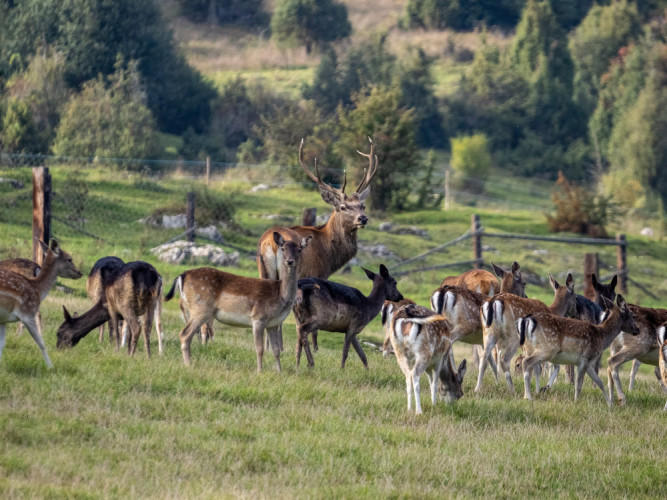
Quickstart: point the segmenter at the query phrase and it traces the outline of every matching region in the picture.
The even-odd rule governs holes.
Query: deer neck
[[[107,307],[104,305],[102,300],[100,300],[89,310],[80,316],[72,319],[71,328],[74,332],[72,340],[77,342],[95,328],[110,320],[110,316]]]
[[[345,227],[343,223],[343,217],[339,215],[339,212],[334,211],[332,215],[323,228],[328,235],[331,249],[330,258],[334,271],[341,267],[356,255],[358,247],[357,240],[357,228],[351,230]]]
[[[294,302],[296,295],[298,279],[297,265],[292,266],[283,266],[283,276],[280,282],[280,296],[283,301],[290,303]]]
[[[386,289],[384,282],[374,282],[372,291],[370,293],[367,298],[367,303],[366,312],[369,316],[371,318],[375,317],[380,311],[383,305],[386,298]]]
[[[609,316],[603,324],[596,326],[603,339],[604,350],[611,344],[614,339],[620,332],[622,328],[622,320],[620,311],[618,308],[614,307],[610,313]]]
[[[44,300],[57,278],[57,267],[56,256],[50,250],[45,257],[39,274],[31,280],[40,297],[40,301]]]
[[[567,301],[557,296],[554,299],[553,303],[548,307],[551,313],[557,316],[564,316],[567,312]]]

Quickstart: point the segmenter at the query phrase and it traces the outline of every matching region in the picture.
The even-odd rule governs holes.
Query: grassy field
[[[280,498],[383,497],[510,497],[657,498],[666,496],[667,464],[664,454],[665,399],[648,366],[643,366],[635,390],[628,394],[627,406],[608,409],[599,390],[586,381],[580,402],[573,403],[573,388],[560,379],[553,391],[529,402],[510,395],[504,382],[496,384],[489,373],[480,395],[472,392],[477,373],[471,366],[464,382],[464,397],[454,405],[431,405],[425,379],[422,384],[423,416],[407,414],[404,379],[394,359],[386,359],[372,346],[383,339],[378,318],[360,335],[370,362],[367,372],[353,352],[344,371],[340,369],[342,335],[322,332],[313,370],[294,363],[295,328],[291,315],[286,323],[282,373],[276,373],[272,354],[265,355],[263,374],[256,374],[252,331],[216,325],[216,338],[207,347],[193,341],[191,369],[183,366],[177,335],[183,323],[175,300],[165,304],[163,318],[166,336],[165,355],[146,358],[141,341],[134,359],[98,339],[94,331],[72,350],[55,350],[55,332],[62,319],[62,306],[81,313],[89,307],[84,281],[61,280],[42,305],[45,341],[55,369],[47,370],[30,335],[17,336],[10,324],[0,367],[0,496],[6,498],[163,498],[276,497]],[[86,230],[104,239],[93,239],[56,220],[53,231],[86,275],[95,260],[106,255],[149,261],[159,269],[167,285],[188,266],[159,263],[148,250],[180,232],[148,227],[135,222],[151,213],[183,204],[185,190],[198,183],[186,177],[150,178],[96,167],[82,172],[88,182],[90,202]],[[397,269],[398,259],[414,256],[465,233],[472,213],[479,213],[487,230],[547,234],[541,210],[511,210],[482,200],[474,207],[456,205],[452,211],[418,211],[389,216],[371,212],[371,224],[360,236],[363,245],[382,243],[398,257],[384,261],[390,269]],[[237,208],[235,221],[248,232],[223,231],[226,241],[252,253],[257,238],[271,223],[266,214],[292,216],[296,223],[304,206],[316,206],[320,214],[329,211],[315,191],[291,185],[251,194],[249,185],[232,174],[212,182],[210,189],[234,198]],[[528,295],[550,300],[546,279],[549,270],[560,279],[570,270],[580,279],[584,247],[499,240],[487,241],[486,258],[505,266],[518,259],[529,278]],[[30,255],[30,199],[0,184],[0,198],[6,207],[0,214],[0,258]],[[667,268],[664,243],[630,234],[630,274],[653,280],[656,293],[663,290]],[[399,277],[399,290],[423,305],[447,272],[432,271]],[[428,229],[429,239],[383,233],[377,227],[383,220]],[[463,260],[470,257],[469,241],[427,258],[423,265]],[[334,275],[334,279],[370,292],[370,284],[357,265],[348,273]],[[541,195],[524,186],[522,203],[539,207]],[[255,276],[253,260],[242,256],[240,267],[230,271]],[[67,171],[53,168],[54,192],[61,193]],[[630,301],[665,307],[631,288]],[[360,251],[360,264],[375,270],[381,261]],[[1,177],[29,177],[29,171],[0,171]],[[456,345],[456,358],[470,357],[470,348]],[[54,214],[64,215],[60,194],[54,202]],[[613,249],[599,252],[613,263]],[[517,392],[522,393],[522,380],[515,378]],[[621,378],[627,384],[627,364]]]

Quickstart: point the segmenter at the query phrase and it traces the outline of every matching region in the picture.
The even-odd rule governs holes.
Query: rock
[[[185,228],[187,224],[187,219],[186,214],[178,214],[173,216],[167,215],[163,215],[161,223],[162,227],[170,229],[181,228]]]
[[[24,184],[20,181],[15,179],[5,178],[0,178],[0,183],[8,183],[12,188],[17,189],[22,189],[24,188]]]
[[[175,242],[162,245],[152,249],[151,252],[157,256],[160,261],[169,263],[180,264],[204,264],[209,263],[215,266],[234,267],[238,266],[239,256],[238,252],[227,253],[220,248],[212,244],[200,245],[183,240],[180,240]]]
[[[265,214],[261,216],[263,217],[261,218],[269,220],[279,223],[293,223],[295,219],[293,216],[282,215],[274,214]]]
[[[428,239],[430,238],[428,232],[424,229],[419,228],[413,225],[411,226],[399,226],[394,224],[390,222],[383,222],[378,226],[378,230],[384,232],[388,232],[394,234],[402,234],[413,235]]]
[[[196,229],[195,234],[209,239],[217,243],[223,243],[223,238],[221,234],[215,225],[211,225],[206,227]]]
[[[269,186],[265,184],[260,184],[253,186],[249,191],[250,193],[254,193],[264,191],[266,191],[270,189],[270,186]]]
[[[372,245],[367,245],[359,244],[358,247],[359,251],[362,251],[372,256],[384,259],[397,259],[397,256],[392,252],[383,244]]]
[[[391,232],[391,231],[395,226],[393,223],[389,222],[383,222],[378,226],[378,230],[384,232]]]
[[[649,227],[645,227],[640,231],[640,235],[648,237],[653,237],[655,234],[653,228]]]

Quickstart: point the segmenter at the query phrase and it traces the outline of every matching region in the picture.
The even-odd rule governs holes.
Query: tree
[[[451,139],[451,158],[450,162],[451,166],[458,174],[463,185],[470,189],[477,191],[483,191],[483,185],[492,161],[488,146],[488,142],[487,137],[483,134],[473,134],[475,135],[457,137]]]
[[[36,153],[45,152],[46,144],[43,135],[39,133],[32,110],[27,101],[11,98],[8,103],[6,111],[2,120],[2,129],[0,129],[0,145],[4,151],[8,152],[23,153]]]
[[[346,6],[331,0],[279,0],[271,21],[272,36],[280,43],[290,46],[305,45],[307,54],[310,54],[314,45],[320,46],[349,36],[351,32],[351,25],[348,19]]]
[[[380,210],[394,209],[399,210],[408,207],[408,196],[416,182],[414,174],[418,164],[418,151],[415,139],[415,121],[413,111],[401,106],[401,97],[400,89],[395,86],[389,87],[374,87],[368,92],[356,94],[355,107],[348,111],[340,109],[341,114],[338,132],[340,138],[336,149],[350,164],[359,162],[359,154],[355,151],[371,137],[376,147],[379,167],[371,189],[371,197],[374,208]],[[356,173],[353,180],[358,181],[363,174],[356,169],[349,169]]]
[[[523,5],[523,0],[407,0],[404,24],[411,28],[421,27],[422,28],[443,30],[449,28],[456,30],[471,30],[476,26],[482,24],[508,29],[513,28],[518,20],[521,9]]]
[[[61,119],[53,149],[56,155],[65,155],[95,157],[146,158],[155,153],[154,119],[146,105],[146,95],[141,85],[136,63],[132,61],[126,69],[120,61],[115,72],[109,76],[106,82],[100,78],[85,83],[81,92],[70,99]]]

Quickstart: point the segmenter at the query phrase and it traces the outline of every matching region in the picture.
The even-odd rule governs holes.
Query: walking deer
[[[405,376],[408,412],[412,410],[412,394],[414,394],[416,414],[423,414],[420,398],[420,377],[425,372],[429,381],[432,405],[436,405],[438,389],[447,402],[451,404],[463,396],[462,383],[466,370],[466,359],[462,361],[458,369],[453,362],[453,356],[450,356],[452,342],[449,336],[449,325],[445,317],[423,307],[413,304],[398,306],[392,303],[387,303],[383,312],[383,325],[393,347],[399,367]]]
[[[608,360],[608,366],[607,370],[610,400],[613,400],[614,387],[616,389],[619,405],[624,405],[626,401],[618,372],[619,366],[628,361],[633,360],[659,367],[659,349],[657,335],[657,328],[667,321],[667,310],[641,307],[630,303],[629,307],[633,315],[639,331],[639,335],[634,335],[624,329],[613,341],[610,348],[611,354]]]
[[[601,390],[608,405],[612,407],[612,400],[607,394],[601,381],[595,370],[595,363],[616,336],[623,330],[635,334],[639,331],[635,324],[632,313],[622,296],[618,294],[616,302],[612,309],[603,313],[603,322],[599,325],[576,319],[559,317],[546,312],[536,312],[517,320],[517,327],[520,338],[520,343],[524,348],[523,370],[526,399],[532,399],[530,388],[530,379],[533,367],[538,363],[550,361],[556,364],[568,364],[577,366],[576,382],[574,400],[578,399],[586,372]]]
[[[365,201],[370,193],[370,184],[377,173],[378,161],[373,142],[370,140],[370,154],[358,152],[369,160],[369,166],[354,193],[345,195],[346,177],[341,188],[335,188],[322,181],[315,161],[315,175],[303,162],[303,149],[304,141],[302,140],[299,149],[299,163],[310,179],[317,184],[322,200],[335,208],[326,224],[319,226],[274,227],[267,230],[260,238],[257,251],[257,263],[260,278],[281,279],[281,263],[283,256],[272,235],[277,231],[287,240],[299,241],[306,236],[312,238],[310,245],[304,251],[299,261],[297,272],[297,279],[309,277],[326,279],[356,255],[358,246],[357,241],[357,230],[367,227],[368,219],[365,213]],[[313,332],[314,349],[317,350],[317,333]],[[282,334],[279,333],[280,347],[282,351]]]
[[[483,334],[484,352],[480,364],[477,384],[474,392],[480,391],[485,370],[493,348],[496,347],[498,351],[498,364],[505,375],[508,387],[514,394],[515,392],[510,370],[510,362],[519,347],[519,340],[516,327],[516,320],[529,314],[539,312],[545,312],[559,316],[563,316],[574,307],[575,300],[574,285],[574,280],[571,274],[568,274],[565,286],[561,286],[550,274],[550,282],[554,292],[554,299],[551,305],[547,306],[538,300],[519,297],[512,294],[499,294],[486,301],[481,307],[481,317],[483,325]]]
[[[257,371],[262,372],[263,345],[264,329],[268,331],[278,371],[280,371],[280,345],[277,338],[279,326],[292,309],[297,289],[297,268],[303,250],[310,244],[312,236],[305,236],[298,242],[285,239],[279,232],[274,231],[273,238],[281,254],[281,279],[260,279],[241,276],[206,267],[186,271],[176,278],[171,289],[165,297],[165,301],[171,300],[177,288],[191,315],[179,335],[184,362],[186,366],[190,366],[190,346],[192,338],[202,325],[214,318],[224,324],[241,327],[252,327],[257,357]]]
[[[38,275],[32,278],[28,278],[12,271],[0,270],[0,358],[5,344],[5,327],[6,323],[21,321],[27,328],[31,336],[38,346],[48,367],[53,367],[45,347],[38,318],[38,314],[41,303],[48,294],[58,275],[69,278],[76,279],[80,278],[82,274],[73,263],[71,255],[63,250],[55,239],[52,239],[49,246],[40,240],[39,244],[46,255]]]
[[[294,304],[294,313],[297,325],[297,346],[296,350],[297,366],[299,365],[302,349],[305,349],[309,367],[315,366],[308,342],[308,334],[317,329],[333,332],[341,332],[345,334],[341,367],[344,368],[351,344],[354,348],[365,368],[368,368],[367,359],[356,336],[380,312],[385,300],[400,301],[403,297],[397,288],[396,281],[382,263],[378,273],[362,268],[369,279],[373,280],[373,287],[369,295],[365,296],[356,288],[317,278],[308,278],[299,280],[297,298]]]
[[[658,336],[659,348],[659,367],[662,383],[667,386],[667,324],[663,324],[663,325],[659,327],[657,332]],[[667,411],[667,402],[663,410]]]
[[[162,291],[162,277],[150,263],[139,261],[125,263],[120,269],[107,276],[103,276],[102,282],[104,289],[95,305],[88,311],[77,317],[72,317],[64,306],[64,320],[57,332],[57,348],[73,347],[93,329],[109,321],[113,336],[116,340],[116,350],[120,348],[120,339],[119,320],[123,320],[129,328],[131,337],[127,344],[129,356],[134,355],[140,334],[142,330],[147,356],[150,356],[150,336],[153,320],[160,306]],[[158,330],[159,353],[163,353],[161,326]],[[139,320],[143,320],[143,328]]]
[[[0,261],[0,269],[11,271],[22,275],[30,279],[37,277],[41,270],[41,266],[35,262],[31,260],[20,258],[10,259]],[[70,277],[67,270],[62,270],[57,276],[59,277],[68,278]],[[17,330],[17,335],[20,335],[23,330],[23,323],[19,323]],[[37,320],[41,330],[41,313],[37,312]]]

